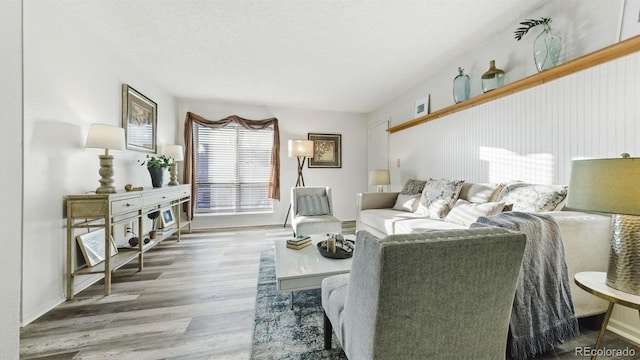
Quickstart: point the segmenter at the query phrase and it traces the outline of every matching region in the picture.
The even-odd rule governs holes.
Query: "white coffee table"
[[[290,249],[286,247],[286,240],[275,240],[275,256],[276,278],[277,290],[282,292],[291,291],[291,306],[293,306],[293,291],[313,289],[320,288],[323,279],[330,276],[340,274],[349,273],[351,268],[352,259],[332,259],[323,257],[319,252],[316,246],[318,242],[326,239],[326,236],[320,235],[311,236],[312,241],[312,245],[299,250]],[[348,235],[344,237],[354,241],[354,235]]]

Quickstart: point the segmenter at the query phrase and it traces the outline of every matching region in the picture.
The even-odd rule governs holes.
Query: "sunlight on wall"
[[[480,159],[489,163],[489,181],[495,183],[510,181],[515,180],[538,184],[553,184],[553,155],[548,153],[544,153],[520,155],[514,152],[503,149],[490,147],[480,147],[479,155]]]

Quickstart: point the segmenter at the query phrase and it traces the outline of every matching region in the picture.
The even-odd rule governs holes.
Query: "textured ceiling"
[[[550,0],[397,0],[393,1],[337,0],[206,0],[57,0],[135,63],[171,93],[180,98],[220,100],[250,104],[361,112],[369,112],[410,88],[427,77],[429,69],[442,64],[472,44],[509,25],[509,19],[520,19]]]

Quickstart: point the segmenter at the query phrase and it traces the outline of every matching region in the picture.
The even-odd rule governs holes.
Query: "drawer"
[[[108,202],[103,200],[92,200],[82,201],[72,200],[68,200],[68,209],[69,213],[67,215],[75,218],[86,217],[95,217],[108,216]]]
[[[145,206],[169,202],[178,198],[178,192],[174,191],[171,192],[166,192],[158,194],[151,195],[143,197],[143,203]]]
[[[142,205],[141,197],[132,198],[121,200],[112,201],[111,203],[112,211],[112,215],[133,211],[140,209]]]

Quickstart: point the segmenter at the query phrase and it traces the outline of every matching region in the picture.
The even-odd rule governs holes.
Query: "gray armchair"
[[[325,314],[325,349],[330,349],[333,329],[347,357],[353,360],[368,359],[505,359],[510,315],[525,245],[525,235],[492,226],[473,229],[437,231],[419,234],[393,235],[378,239],[366,231],[358,232],[351,273],[329,277],[322,281],[322,304]]]
[[[291,191],[292,224],[294,235],[300,234],[304,235],[317,234],[338,233],[342,233],[342,225],[340,220],[333,216],[333,205],[330,187],[293,187]]]

